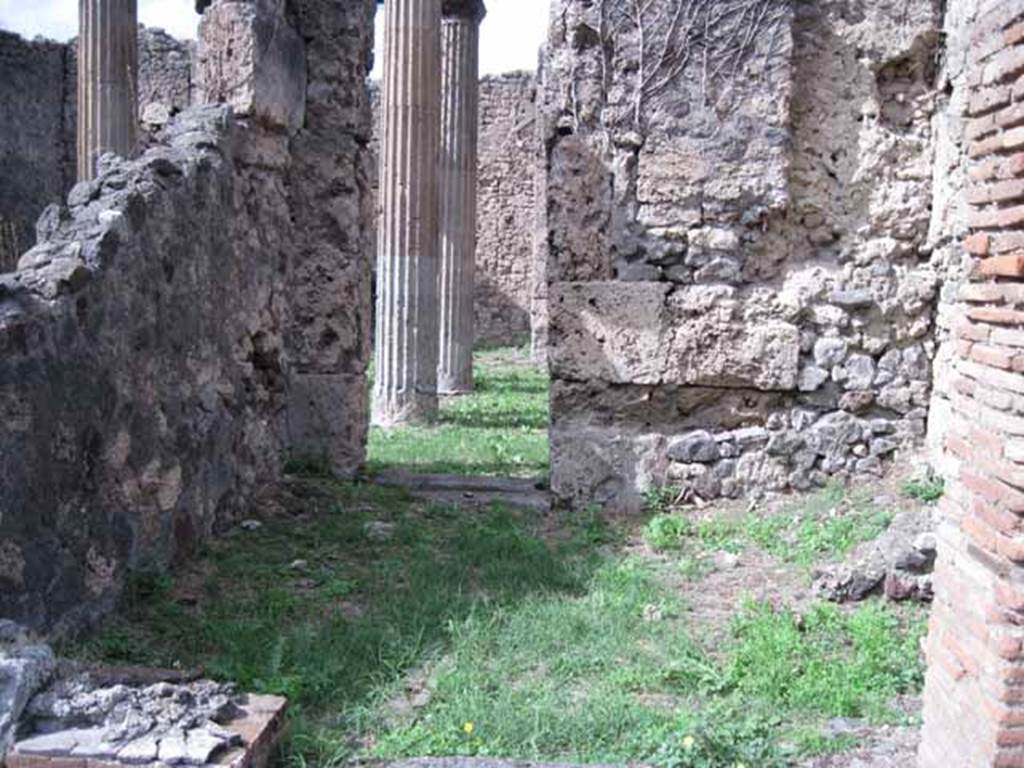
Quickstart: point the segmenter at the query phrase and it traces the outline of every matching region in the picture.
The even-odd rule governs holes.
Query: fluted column
[[[442,85],[440,182],[441,186],[440,228],[441,234],[441,257],[439,281],[440,330],[439,345],[438,388],[440,393],[451,394],[470,391],[472,387],[472,354],[474,338],[474,280],[477,216],[476,207],[478,146],[479,68],[479,24],[485,10],[480,2],[449,3],[445,3],[442,27]]]
[[[441,0],[389,0],[384,4],[385,28],[381,122],[380,214],[377,263],[376,366],[373,400],[373,422],[385,426],[428,419],[437,409],[438,320],[438,162],[440,146],[440,64]]]
[[[87,180],[95,176],[97,158],[106,151],[125,157],[131,156],[136,146],[138,121],[138,75],[137,0],[79,0],[78,83],[78,138],[77,145],[78,181]]]

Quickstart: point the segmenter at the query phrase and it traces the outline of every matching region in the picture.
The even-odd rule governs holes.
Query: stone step
[[[536,479],[439,474],[421,474],[400,470],[388,470],[374,475],[373,481],[386,487],[401,487],[416,497],[444,504],[483,505],[502,503],[515,507],[531,509],[543,513],[550,511],[551,505],[550,495],[544,483]]]

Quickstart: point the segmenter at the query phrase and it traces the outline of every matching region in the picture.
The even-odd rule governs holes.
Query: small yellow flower
[[[695,744],[695,738],[691,735],[687,735],[682,741],[682,745],[686,751],[692,750]]]
[[[472,734],[475,728],[474,723],[468,721],[463,724],[463,730],[465,734],[470,735]]]

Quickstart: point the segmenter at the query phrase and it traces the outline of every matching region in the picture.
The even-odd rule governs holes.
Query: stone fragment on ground
[[[193,676],[172,670],[102,668],[96,672],[80,669],[68,662],[57,666],[49,647],[20,644],[16,653],[9,650],[0,655],[0,672],[11,659],[49,659],[38,669],[49,672],[38,686],[19,688],[21,707],[10,707],[0,699],[0,716],[11,720],[5,760],[6,768],[80,768],[84,763],[108,766],[229,766],[233,768],[259,768],[266,765],[273,747],[281,735],[286,701],[280,697],[238,695],[232,686],[206,680],[186,679]],[[17,681],[29,679],[24,673]]]
[[[926,509],[906,511],[897,514],[888,528],[876,539],[858,546],[843,563],[821,567],[815,575],[814,590],[820,597],[835,602],[846,602],[863,600],[870,595],[882,593],[889,599],[897,601],[909,600],[930,601],[932,597],[932,572],[936,555],[935,522],[933,509]]]
[[[0,618],[0,757],[12,746],[20,717],[34,694],[48,682],[55,670],[56,662],[50,647],[33,642],[27,633],[12,622]]]
[[[385,486],[403,488],[416,497],[442,504],[474,505],[485,506],[495,503],[534,510],[543,513],[550,511],[551,505],[550,494],[540,481],[526,478],[509,478],[432,474],[419,474],[401,471],[385,471],[374,476],[374,481]]]

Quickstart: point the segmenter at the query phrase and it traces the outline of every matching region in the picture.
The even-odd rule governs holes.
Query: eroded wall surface
[[[526,72],[483,78],[480,83],[478,212],[475,296],[474,300],[476,343],[492,345],[521,345],[529,340],[531,331],[532,259],[535,207],[535,175],[539,170],[536,154],[537,143],[534,77]]]
[[[326,0],[250,4],[220,1],[208,8],[202,25],[205,98],[231,105],[187,108],[156,133],[141,158],[104,165],[96,181],[74,186],[65,207],[52,206],[41,221],[41,242],[21,258],[18,271],[0,277],[0,526],[0,614],[39,629],[86,623],[110,604],[130,567],[145,562],[163,563],[188,552],[203,538],[259,510],[263,492],[290,457],[323,461],[344,477],[362,465],[367,425],[366,378],[372,214],[369,173],[371,118],[365,83],[372,43],[373,1],[340,4]],[[290,79],[263,79],[288,60]]]
[[[13,269],[19,256],[36,242],[35,223],[45,206],[62,200],[75,182],[77,107],[77,41],[65,44],[39,39],[30,41],[0,30],[0,100],[4,105],[0,120],[0,273]],[[192,65],[195,43],[177,40],[159,29],[139,28],[139,99],[144,145],[150,132],[164,126],[172,116],[192,103],[194,92]]]
[[[919,442],[925,434],[934,344],[932,333],[940,272],[929,237],[936,68],[942,11],[933,0],[758,4],[758,12],[714,14],[730,6],[713,4],[675,16],[676,0],[650,2],[640,25],[613,0],[604,4],[564,0],[554,15],[543,87],[547,164],[548,270],[552,396],[552,486],[557,495],[576,504],[595,500],[635,509],[645,488],[673,483],[702,498],[821,485],[833,477],[880,474],[901,448]]]
[[[67,78],[68,51],[65,45],[47,41],[29,42],[14,34],[0,31],[0,128],[0,273],[12,269],[18,256],[35,242],[35,222],[45,205],[60,199],[73,182],[75,171],[74,155],[68,156],[69,140],[73,145],[74,131],[65,124],[67,107],[74,102],[73,78]]]

